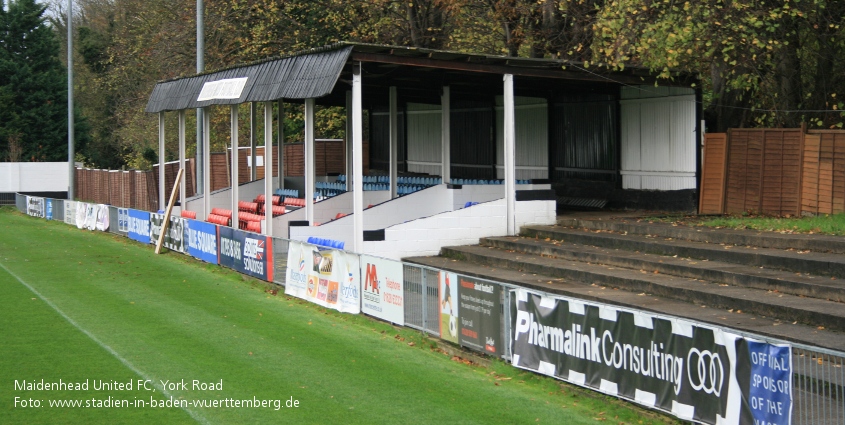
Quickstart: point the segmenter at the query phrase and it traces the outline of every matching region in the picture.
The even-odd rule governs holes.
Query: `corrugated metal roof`
[[[352,50],[352,46],[340,46],[334,50],[325,50],[307,54],[272,60],[195,76],[160,82],[154,87],[145,111],[149,113],[199,108],[212,105],[238,104],[248,102],[272,101],[279,99],[296,99],[319,98],[331,92]],[[248,78],[239,98],[196,101],[205,83],[236,78]]]

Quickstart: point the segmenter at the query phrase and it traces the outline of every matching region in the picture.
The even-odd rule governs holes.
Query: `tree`
[[[35,0],[10,0],[7,10],[0,9],[0,100],[3,106],[0,110],[0,152],[6,153],[13,149],[17,149],[23,161],[65,161],[67,157],[67,105],[66,72],[59,58],[59,43],[52,29],[46,24],[44,14],[46,7],[36,4]],[[83,146],[87,141],[84,120],[79,120],[81,125],[77,129],[77,146]]]
[[[845,54],[845,2],[837,0],[774,0],[770,1],[728,0],[680,1],[612,0],[602,10],[597,25],[598,38],[594,42],[596,54],[599,59],[618,66],[627,64],[644,65],[671,78],[672,68],[698,72],[702,76],[707,104],[705,113],[710,131],[723,131],[730,127],[771,126],[798,127],[803,121],[817,127],[842,127],[842,101],[836,97],[845,87],[845,80],[841,71]]]

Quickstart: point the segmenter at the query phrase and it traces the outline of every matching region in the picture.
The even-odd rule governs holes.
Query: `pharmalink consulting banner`
[[[758,423],[785,425],[791,424],[791,361],[789,346],[756,342],[728,332],[679,319],[562,297],[552,297],[522,289],[512,290],[511,315],[513,333],[511,343],[514,366],[548,375],[611,395],[627,398],[647,406],[668,412],[682,419],[711,424],[733,424]]]
[[[150,214],[149,212],[132,209],[129,209],[128,214],[128,231],[127,235],[131,239],[145,244],[149,244],[151,240],[150,218]]]
[[[184,240],[185,224],[183,218],[171,215],[169,218],[169,223],[162,245],[169,250],[184,253],[186,252]],[[161,231],[164,218],[164,214],[150,213],[150,243],[157,244]]]
[[[310,301],[316,304],[342,312],[354,314],[360,313],[361,296],[360,267],[358,256],[354,254],[334,249],[321,249],[315,245],[290,240],[289,244],[286,273],[285,294]]]
[[[404,281],[404,268],[401,262],[365,255],[361,255],[361,275],[363,276],[362,301],[361,309],[363,313],[403,326],[404,322],[404,295],[403,291]]]
[[[221,226],[218,230],[219,264],[251,276],[267,281],[273,282],[272,239],[265,236]]]
[[[188,254],[200,260],[214,264],[218,264],[218,237],[217,232],[218,226],[210,223],[189,219],[185,219],[186,231],[185,235],[187,251]]]

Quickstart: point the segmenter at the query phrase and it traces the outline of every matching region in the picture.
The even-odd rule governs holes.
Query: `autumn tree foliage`
[[[600,62],[615,67],[644,66],[671,79],[677,70],[700,74],[708,131],[721,131],[731,127],[808,125],[813,128],[837,128],[843,125],[841,98],[845,84],[845,37],[842,26],[845,15],[845,2],[838,0],[428,0],[405,1],[385,0],[206,0],[206,67],[212,69],[283,55],[344,40],[513,56],[566,59],[587,67]],[[196,35],[195,2],[175,0],[76,0],[78,100],[93,125],[93,138],[87,158],[94,164],[146,166],[142,153],[157,144],[157,118],[142,112],[155,81],[194,74]],[[345,114],[335,110],[323,110],[318,115],[329,138],[343,133]],[[291,105],[286,137],[295,141],[301,128],[297,106]],[[214,115],[220,135],[227,134],[227,111]],[[167,118],[168,134],[175,134],[175,118]],[[188,114],[189,141],[193,136],[193,114]],[[53,26],[62,33],[61,13]],[[60,11],[63,0],[54,0],[53,9]]]

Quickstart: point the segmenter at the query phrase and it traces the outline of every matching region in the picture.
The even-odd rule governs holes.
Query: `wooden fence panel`
[[[819,214],[819,157],[821,138],[819,134],[805,134],[803,157],[802,180],[802,213]]]
[[[702,169],[702,173],[699,206],[699,214],[722,214],[724,211],[725,189],[726,169],[727,137],[727,133],[709,133],[705,134],[704,157],[704,163]]]

